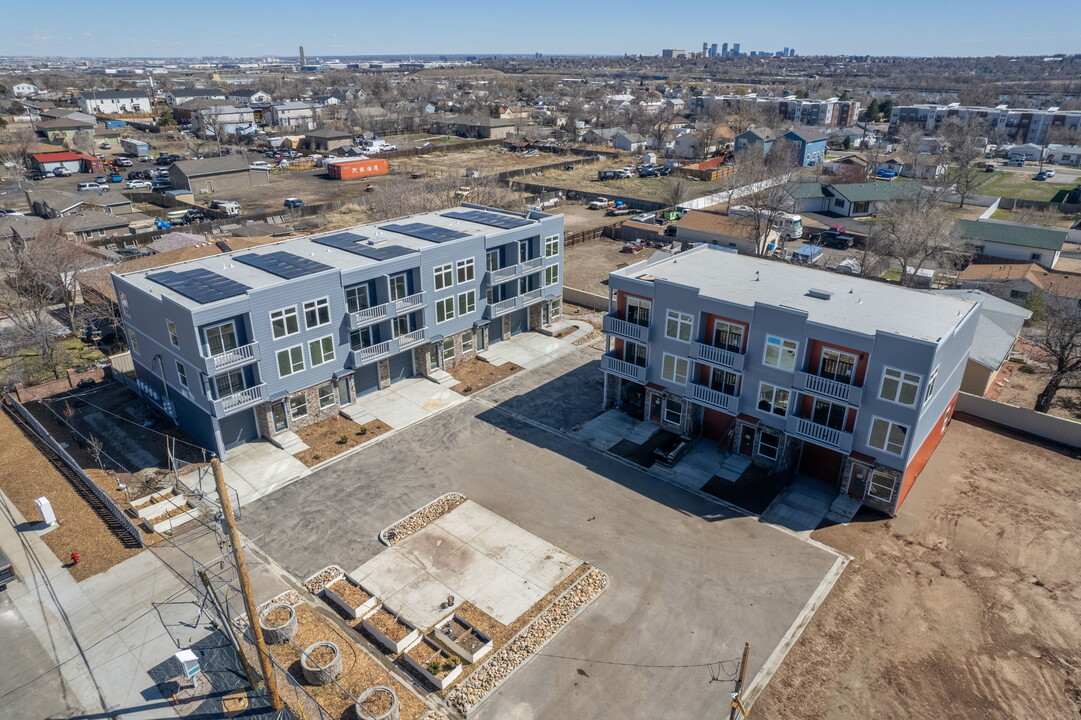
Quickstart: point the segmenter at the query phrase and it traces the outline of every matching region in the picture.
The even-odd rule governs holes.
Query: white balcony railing
[[[515,309],[516,302],[516,298],[511,298],[506,300],[500,301],[489,305],[490,314],[492,317],[505,314]]]
[[[543,289],[535,289],[522,294],[518,298],[521,302],[522,307],[532,304],[542,299],[543,295]]]
[[[610,355],[604,355],[601,359],[601,370],[641,383],[646,381],[647,368],[630,363]]]
[[[426,328],[420,328],[420,329],[401,335],[396,338],[399,351],[416,344],[424,340],[425,336]]]
[[[503,268],[488,271],[488,278],[489,282],[498,282],[512,279],[518,275],[519,271],[518,265],[510,265]]]
[[[796,379],[797,388],[802,390],[836,399],[851,405],[859,405],[862,397],[862,388],[816,375],[804,372],[799,372]]]
[[[788,432],[795,435],[821,444],[839,449],[845,452],[851,451],[853,440],[853,434],[815,423],[809,419],[797,417],[789,417],[787,423]]]
[[[695,383],[690,383],[691,400],[698,403],[726,413],[734,415],[738,413],[739,398],[716,390],[707,386]]]
[[[221,416],[261,402],[264,398],[265,384],[261,383],[260,384],[244,389],[236,393],[217,399],[213,401],[216,416]]]
[[[393,340],[389,340],[370,346],[358,349],[353,351],[355,365],[359,365],[376,360],[391,354],[393,345],[395,344]]]
[[[518,266],[523,274],[532,272],[541,269],[544,264],[544,258],[538,257],[521,262]]]
[[[408,296],[388,303],[393,306],[393,313],[398,314],[408,312],[417,308],[421,307],[425,304],[423,292]]]
[[[389,308],[389,304],[381,304],[351,313],[351,326],[355,329],[364,325],[381,320],[387,317]]]
[[[744,355],[722,348],[716,347],[706,344],[695,342],[692,345],[692,352],[694,358],[708,363],[742,371],[744,363]]]
[[[242,365],[257,359],[258,342],[253,342],[246,345],[223,351],[214,355],[204,356],[206,372],[212,374],[234,367]]]
[[[604,315],[602,327],[603,332],[631,339],[640,342],[645,342],[648,336],[649,326],[636,324],[619,318],[613,314]]]

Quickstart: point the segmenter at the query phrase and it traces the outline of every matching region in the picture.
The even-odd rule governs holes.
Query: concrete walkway
[[[593,330],[592,326],[580,321],[568,322],[552,325],[548,330],[556,332],[572,327],[577,328],[568,335],[558,338],[537,332],[525,332],[490,345],[488,350],[477,353],[495,367],[510,362],[527,369],[532,369],[546,364],[573,351],[575,341],[588,335]],[[568,328],[561,328],[564,323]]]
[[[427,418],[441,411],[465,401],[465,397],[454,392],[447,387],[425,377],[419,377],[403,380],[379,391],[361,397],[353,405],[342,408],[342,414],[361,425],[379,419],[397,431]]]
[[[612,409],[603,413],[572,432],[573,437],[599,450],[606,451],[626,438],[640,444],[648,440],[658,428],[655,424],[645,421],[637,421],[619,409]]]
[[[246,443],[229,450],[223,464],[223,470],[228,487],[237,493],[232,500],[242,506],[269,494],[275,490],[310,474],[309,468],[288,452],[264,440]],[[215,494],[213,476],[208,471],[201,473],[199,487],[204,493]]]
[[[822,481],[799,475],[778,495],[760,517],[761,522],[776,524],[794,531],[802,537],[809,537],[811,532],[822,522],[838,495],[837,489]]]

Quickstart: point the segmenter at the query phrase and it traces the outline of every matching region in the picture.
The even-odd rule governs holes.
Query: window
[[[170,320],[166,320],[167,330],[169,337],[170,341],[174,346],[179,347],[179,342],[176,325]]]
[[[284,377],[303,370],[304,366],[303,352],[301,346],[297,346],[283,350],[277,352],[277,361],[279,377]]]
[[[306,396],[302,394],[290,398],[289,405],[291,418],[295,420],[304,417],[308,415],[307,403]]]
[[[371,328],[363,328],[350,333],[350,345],[352,350],[357,350],[368,347],[374,344]]]
[[[1027,297],[1029,293],[1025,291],[1015,290],[1010,290],[1010,299],[1019,299],[1023,300]]]
[[[474,351],[475,335],[474,331],[468,331],[461,336],[461,347],[463,353]]]
[[[330,322],[329,300],[324,298],[319,300],[307,302],[303,305],[306,329],[310,329],[331,323]]]
[[[879,395],[882,399],[910,406],[915,405],[921,377],[919,375],[892,368],[886,367],[883,372],[883,377]]]
[[[663,358],[662,373],[662,377],[668,381],[680,384],[685,384],[687,380],[688,370],[688,360],[665,353]]]
[[[180,362],[176,362],[176,366],[178,378],[180,383],[184,388],[188,388],[189,384],[186,373],[186,366]]]
[[[413,315],[399,316],[391,320],[393,337],[400,337],[409,333],[415,330],[415,321]]]
[[[857,356],[830,348],[823,348],[819,373],[821,377],[847,384],[851,384],[857,360]]]
[[[532,244],[530,239],[518,240],[519,252],[519,262],[523,262],[532,258]]]
[[[452,360],[455,356],[455,343],[453,338],[448,338],[443,341],[442,348],[443,361]]]
[[[721,321],[714,321],[713,340],[713,346],[737,353],[742,353],[744,328],[742,326]]]
[[[812,409],[811,420],[816,424],[843,431],[848,408],[842,404],[838,404],[815,398]]]
[[[651,301],[631,296],[628,296],[626,300],[626,320],[631,323],[641,326],[650,326],[651,305]]]
[[[774,461],[778,458],[780,446],[780,436],[759,431],[757,452],[761,456]]]
[[[120,298],[120,302],[124,315],[130,316],[129,304],[125,293],[120,293],[119,298]]]
[[[665,422],[674,425],[681,425],[683,410],[683,403],[672,398],[667,398],[665,402],[664,417]]]
[[[450,287],[454,284],[453,275],[453,266],[450,264],[445,264],[434,268],[435,290],[441,290]]]
[[[673,339],[689,342],[691,339],[693,320],[693,316],[677,311],[669,310],[667,314],[666,331],[666,336]]]
[[[767,336],[763,363],[790,372],[795,370],[796,358],[799,346],[797,342],[773,336]]]
[[[218,399],[224,398],[240,392],[244,389],[243,373],[239,370],[235,370],[215,377],[215,387]]]
[[[623,347],[623,359],[624,361],[640,367],[646,367],[647,363],[648,349],[646,345],[625,341]]]
[[[348,312],[357,312],[369,308],[370,306],[369,290],[367,285],[361,285],[346,290],[346,296]]]
[[[771,385],[766,383],[760,383],[760,388],[758,406],[758,410],[780,416],[786,416],[790,397],[789,390]]]
[[[394,301],[406,298],[409,294],[408,285],[408,279],[406,273],[402,273],[389,277],[389,292],[390,300]]]
[[[476,291],[473,290],[457,295],[458,305],[458,315],[461,316],[474,312],[476,308]]]
[[[320,409],[325,409],[335,404],[335,398],[334,387],[331,383],[318,388],[317,393],[318,401]]]
[[[716,368],[712,368],[709,385],[711,389],[718,391],[730,396],[738,396],[738,387],[739,375],[734,373]]]
[[[545,286],[555,285],[559,282],[559,265],[554,265],[544,268]]]
[[[325,337],[309,342],[309,354],[312,368],[319,365],[335,360],[334,343],[332,336]]]
[[[544,239],[544,257],[552,257],[559,254],[559,235],[555,236],[551,236]]]
[[[500,269],[500,252],[498,249],[488,250],[486,257],[486,270],[493,271]]]
[[[456,275],[458,284],[466,283],[474,280],[475,276],[475,262],[473,257],[465,260],[461,260],[456,263]]]
[[[134,352],[139,353],[139,345],[137,336],[135,332],[128,330],[129,343],[131,348]]]
[[[937,367],[931,374],[927,383],[925,394],[925,401],[931,398],[936,383],[939,370]]]
[[[454,297],[449,297],[436,301],[436,319],[438,323],[444,322],[454,317]]]
[[[1042,259],[1042,253],[1031,253],[1030,258],[1031,261],[1038,262]]]
[[[868,444],[869,446],[899,455],[903,453],[908,429],[907,427],[881,418],[875,417],[872,422]]]
[[[298,314],[295,306],[274,311],[270,313],[272,325],[272,334],[274,339],[279,339],[299,332],[299,327]]]
[[[871,475],[867,490],[868,496],[886,503],[892,503],[893,497],[896,487],[897,478],[894,475],[880,471],[875,471]]]

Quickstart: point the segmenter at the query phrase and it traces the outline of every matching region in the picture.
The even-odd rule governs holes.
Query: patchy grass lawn
[[[1056,211],[1035,213],[1028,213],[1005,209],[998,209],[992,214],[991,219],[1028,224],[1044,225],[1066,229],[1071,228],[1076,220],[1074,216],[1063,214]]]
[[[328,459],[366,442],[390,430],[390,426],[377,419],[363,425],[358,424],[341,415],[338,415],[294,431],[310,448],[297,454],[296,458],[310,468]]]
[[[473,393],[489,386],[521,370],[521,367],[509,362],[499,366],[493,365],[479,358],[475,358],[453,367],[449,372],[459,383],[451,388],[454,392],[464,395]]]
[[[37,385],[57,378],[36,348],[25,348],[12,357],[0,361],[0,376],[22,382],[26,385]],[[56,356],[58,369],[61,378],[68,367],[83,372],[105,357],[94,345],[87,345],[74,336],[62,340]]]
[[[1060,183],[1045,181],[1036,181],[1032,179],[1035,173],[998,171],[990,174],[990,179],[974,190],[979,194],[1038,201],[1061,201],[1069,191],[1075,187],[1076,183]]]

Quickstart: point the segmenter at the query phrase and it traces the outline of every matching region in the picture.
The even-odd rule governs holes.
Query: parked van
[[[1025,160],[1020,158],[1012,158],[1005,161],[1004,165],[1010,167],[1025,167]]]

